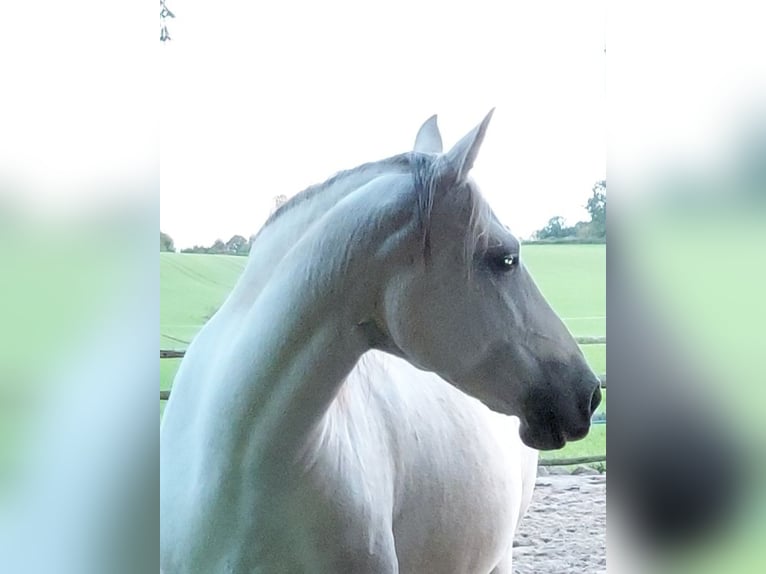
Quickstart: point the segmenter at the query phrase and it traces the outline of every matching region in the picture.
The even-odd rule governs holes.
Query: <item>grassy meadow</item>
[[[160,348],[165,349],[184,349],[199,329],[225,299],[245,266],[247,259],[243,257],[220,255],[161,253],[160,260],[161,305],[160,330]],[[605,314],[605,269],[606,245],[525,245],[522,251],[522,257],[541,290],[575,336],[605,336],[606,323]],[[605,425],[594,425],[589,436],[584,440],[570,444],[561,450],[544,456],[581,456],[603,454],[606,448]],[[598,373],[606,373],[606,360],[605,345],[585,345],[583,350],[593,369]],[[180,359],[162,359],[160,363],[161,389],[169,390]],[[603,402],[599,410],[606,410]]]

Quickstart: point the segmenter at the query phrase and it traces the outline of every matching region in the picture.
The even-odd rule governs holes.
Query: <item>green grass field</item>
[[[605,312],[605,269],[606,249],[605,245],[528,245],[523,247],[522,256],[541,290],[575,336],[605,336],[606,323]],[[216,255],[161,253],[160,260],[161,300],[160,343],[161,349],[183,349],[210,316],[222,303],[244,268],[247,259],[243,257]],[[570,444],[560,451],[544,456],[581,456],[603,454],[606,448],[606,425],[594,425],[589,436],[584,440]],[[606,345],[585,345],[583,350],[593,369],[598,373],[606,373]],[[161,389],[171,389],[172,380],[180,362],[176,359],[162,359],[160,363]],[[599,410],[605,411],[605,400]]]

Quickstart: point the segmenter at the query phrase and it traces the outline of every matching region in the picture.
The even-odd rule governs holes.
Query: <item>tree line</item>
[[[193,247],[181,249],[181,253],[194,253],[217,254],[240,255],[244,256],[248,255],[252,244],[252,237],[247,239],[240,235],[233,235],[228,241],[224,242],[218,238],[212,245],[208,246],[194,245]],[[168,234],[160,231],[160,252],[177,252],[173,240]]]
[[[560,216],[551,217],[545,227],[536,231],[533,235],[533,240],[552,241],[561,241],[606,242],[606,180],[602,180],[595,183],[592,189],[592,194],[585,206],[590,216],[590,221],[581,221],[572,226],[567,226],[564,218]]]
[[[254,235],[247,239],[240,235],[234,235],[225,243],[219,238],[210,246],[193,245],[193,247],[181,249],[181,253],[196,253],[237,255],[245,256],[249,254],[254,237]],[[160,234],[160,252],[176,252],[173,240],[169,235],[161,231]],[[272,214],[288,201],[287,195],[281,194],[273,198]]]
[[[592,189],[592,194],[585,206],[590,216],[590,221],[585,222],[581,221],[572,226],[567,226],[563,217],[557,216],[550,218],[547,225],[533,234],[533,240],[548,242],[606,242],[606,181],[602,180],[595,183]],[[253,236],[248,239],[240,235],[233,235],[227,242],[218,239],[210,246],[196,245],[190,248],[181,249],[181,253],[202,253],[211,254],[248,255],[252,244]],[[160,252],[177,252],[172,237],[166,233],[160,231]],[[288,200],[283,194],[274,198],[274,206],[272,213]]]

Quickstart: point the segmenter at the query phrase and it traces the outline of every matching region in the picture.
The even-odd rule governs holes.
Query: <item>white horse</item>
[[[175,380],[161,428],[161,566],[165,574],[224,572],[249,573],[310,572],[415,572],[464,573],[511,572],[511,542],[519,519],[530,499],[536,466],[535,448],[550,449],[587,434],[591,415],[600,400],[598,382],[568,331],[543,299],[520,260],[519,243],[495,217],[468,176],[492,114],[445,154],[434,117],[422,125],[414,151],[347,171],[296,196],[269,219],[254,242],[248,266],[226,302],[192,342]],[[507,416],[495,414],[465,392]]]

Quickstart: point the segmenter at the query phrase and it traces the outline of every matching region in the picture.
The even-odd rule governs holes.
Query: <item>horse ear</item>
[[[443,147],[441,136],[437,123],[437,115],[434,115],[425,121],[418,131],[413,149],[418,152],[433,153],[442,153]]]
[[[473,165],[484,138],[486,130],[494,112],[493,107],[479,125],[466,135],[450,150],[444,155],[445,167],[455,178],[454,184],[460,184],[464,182]]]

